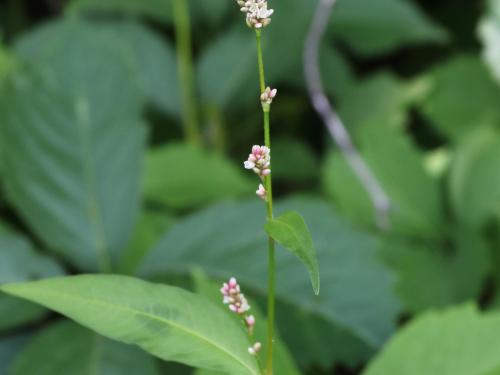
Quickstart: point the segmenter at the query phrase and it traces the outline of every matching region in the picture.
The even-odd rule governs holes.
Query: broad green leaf
[[[10,369],[14,360],[17,356],[24,348],[30,339],[30,334],[18,334],[20,335],[10,336],[0,338],[0,374],[10,374]]]
[[[384,342],[394,328],[393,324],[400,307],[392,293],[393,283],[392,275],[377,256],[378,240],[371,236],[355,229],[340,219],[324,200],[300,200],[296,199],[275,204],[276,215],[292,209],[301,212],[308,224],[317,250],[318,262],[322,267],[322,294],[317,298],[310,290],[310,280],[300,264],[291,253],[278,249],[276,263],[278,312],[277,323],[286,343],[294,341],[293,354],[304,364],[319,360],[327,366],[336,360],[354,362],[364,359]],[[249,295],[265,296],[267,288],[267,238],[262,227],[265,220],[265,208],[257,198],[249,202],[219,204],[190,216],[175,225],[149,254],[142,268],[142,273],[152,278],[159,278],[183,272],[187,273],[196,265],[209,275],[218,278],[237,277]],[[304,319],[318,324],[306,324],[307,328],[301,327]]]
[[[411,45],[426,43],[445,43],[448,39],[447,32],[441,27],[431,22],[413,2],[406,0],[350,0],[348,1],[339,1],[332,18],[332,33],[346,43],[357,53],[363,55],[381,55]]]
[[[11,367],[11,375],[29,375],[33,374],[42,375],[66,374],[77,375],[97,374],[106,375],[158,375],[153,358],[138,348],[107,339],[87,329],[69,321],[61,321],[40,331],[17,357]]]
[[[98,0],[73,0],[68,7],[68,12],[102,12],[121,13],[131,15],[141,15],[150,17],[156,20],[169,23],[172,17],[171,2],[170,0],[108,0],[104,1]]]
[[[498,124],[500,120],[500,108],[498,104],[500,100],[500,87],[496,85],[486,67],[477,57],[470,55],[460,55],[437,67],[430,75],[431,88],[429,94],[422,103],[423,113],[431,120],[433,125],[445,136],[454,141],[460,140],[476,129],[485,125]]]
[[[449,180],[449,194],[454,212],[462,222],[475,226],[480,226],[493,216],[500,217],[500,171],[498,167],[500,160],[500,134],[498,130],[486,128],[472,134],[468,139],[461,143],[452,164]]]
[[[66,316],[106,337],[129,344],[135,344],[161,359],[181,362],[192,366],[218,370],[237,375],[259,374],[256,360],[247,352],[248,342],[242,329],[227,318],[221,309],[202,298],[179,288],[151,283],[129,277],[105,275],[85,275],[61,278],[49,279],[36,282],[4,285],[0,288],[3,292],[39,303]]]
[[[297,213],[293,211],[289,211],[272,220],[265,224],[265,230],[274,240],[286,249],[292,252],[304,265],[309,273],[313,289],[315,294],[319,295],[320,285],[319,268],[316,253],[311,235],[307,226],[303,218]]]
[[[408,138],[399,129],[391,129],[381,126],[367,126],[359,130],[359,145],[364,158],[381,184],[391,201],[390,221],[392,229],[398,233],[422,237],[438,237],[441,233],[443,223],[442,204],[438,184],[424,169],[422,156]],[[348,165],[344,157],[339,154],[331,154],[324,167],[324,178],[323,183],[326,191],[335,201],[340,209],[356,221],[365,224],[373,224],[374,217],[372,204],[366,192]]]
[[[80,22],[70,20],[46,26],[25,37],[18,45],[17,51],[38,68],[25,68],[12,75],[2,95],[1,147],[5,155],[5,187],[10,201],[33,230],[50,248],[60,253],[69,261],[85,270],[108,269],[126,245],[135,220],[140,198],[140,181],[142,158],[145,142],[145,128],[141,121],[142,98],[128,54],[110,37]],[[38,49],[38,41],[44,41],[42,49]]]
[[[301,375],[295,364],[293,358],[281,340],[278,333],[275,331],[275,341],[273,363],[273,369],[276,374],[297,375]],[[192,277],[195,291],[211,301],[222,302],[222,298],[219,290],[222,283],[218,284],[208,278],[206,274],[200,269],[195,269],[192,273]],[[267,321],[259,306],[256,301],[246,295],[251,308],[248,313],[253,315],[256,320],[256,324],[254,328],[252,339],[255,342],[260,342],[262,346],[260,357],[264,358],[267,351]],[[197,370],[195,375],[223,375],[219,372],[213,372],[209,370]],[[229,319],[233,319],[241,324],[241,318],[237,316],[227,308],[224,308]]]
[[[62,274],[62,270],[57,263],[45,256],[38,254],[28,240],[10,230],[0,229],[0,284],[2,283],[26,281],[58,275]],[[0,332],[40,319],[45,315],[45,309],[31,303],[12,297],[2,294],[0,297]]]
[[[142,262],[144,258],[154,245],[174,222],[175,219],[170,215],[162,211],[156,211],[147,209],[143,211],[139,217],[129,245],[124,252],[119,265],[119,271],[128,274],[134,274]]]
[[[418,318],[400,331],[388,344],[373,362],[369,366],[363,375],[385,375],[389,374],[408,375],[490,375],[497,374],[500,369],[500,358],[498,354],[500,347],[500,314],[496,313],[483,314],[472,304],[448,310],[444,312],[430,312]]]
[[[245,177],[243,167],[239,169],[228,160],[214,154],[183,144],[172,144],[162,147],[154,148],[148,152],[146,160],[145,193],[146,197],[152,201],[158,202],[170,207],[179,209],[193,207],[209,203],[219,199],[238,196],[252,191],[254,187],[249,180]]]
[[[127,21],[113,22],[107,22],[103,24],[104,29],[112,33],[121,42],[127,45],[133,53],[142,87],[147,96],[147,98],[154,108],[175,116],[180,116],[181,103],[180,105],[179,85],[177,75],[177,65],[174,47],[168,39],[162,37],[152,30],[142,25],[138,22]]]
[[[431,308],[440,308],[477,299],[481,292],[491,269],[492,260],[490,256],[487,242],[478,235],[465,228],[457,228],[453,231],[455,237],[452,243],[453,247],[453,254],[446,254],[446,250],[434,244],[425,245],[421,244],[413,244],[399,240],[388,240],[382,250],[383,257],[394,270],[398,278],[396,289],[402,301],[410,312],[419,312]]]
[[[479,35],[483,44],[483,57],[486,63],[488,64],[491,71],[499,83],[500,81],[500,1],[496,0],[489,0],[488,2],[489,10],[481,20],[479,27]]]

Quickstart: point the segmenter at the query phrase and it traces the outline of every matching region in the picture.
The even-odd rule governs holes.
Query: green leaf
[[[448,39],[448,34],[444,29],[430,21],[411,1],[403,0],[350,0],[348,1],[340,1],[332,18],[332,33],[344,41],[357,53],[363,55],[381,55],[411,45],[426,43],[445,43]]]
[[[145,193],[146,197],[152,201],[158,202],[170,207],[178,209],[194,207],[212,202],[220,199],[238,196],[252,191],[254,187],[244,175],[243,166],[239,169],[226,159],[219,156],[185,144],[173,144],[153,149],[148,152],[146,160]]]
[[[59,275],[64,273],[58,264],[49,258],[41,255],[36,252],[30,242],[21,236],[9,230],[2,229],[0,232],[0,283],[16,282],[25,281],[52,276]],[[20,326],[29,322],[41,319],[45,314],[45,309],[31,303],[15,298],[6,295],[0,294],[0,332]]]
[[[265,229],[269,236],[286,249],[292,252],[305,266],[309,273],[314,292],[317,296],[319,293],[320,285],[319,268],[316,253],[311,235],[307,226],[303,218],[296,212],[291,211],[283,214],[265,224]]]
[[[328,366],[335,360],[347,360],[352,363],[364,359],[390,335],[399,309],[399,304],[392,293],[393,283],[392,273],[378,259],[377,250],[379,243],[374,237],[355,229],[340,219],[323,200],[297,200],[276,203],[275,212],[279,214],[292,209],[301,212],[307,222],[316,246],[318,262],[322,267],[322,293],[318,298],[310,292],[310,281],[301,264],[288,251],[277,251],[276,267],[278,312],[277,323],[286,342],[298,342],[292,349],[294,356],[304,363],[321,360]],[[201,267],[208,275],[219,278],[235,276],[242,284],[248,295],[266,295],[267,285],[267,238],[262,228],[265,218],[265,211],[261,202],[254,198],[251,202],[231,202],[219,204],[192,215],[179,222],[169,231],[149,254],[142,267],[141,273],[152,278],[189,273],[193,266]],[[304,321],[319,322],[314,327],[310,324],[301,325]]]
[[[138,348],[113,341],[98,335],[91,331],[72,322],[65,320],[54,324],[40,331],[16,358],[11,368],[11,375],[27,375],[31,374],[46,375],[62,374],[83,375],[94,373],[105,375],[123,374],[132,375],[158,375],[153,358],[149,356]]]
[[[106,337],[129,344],[135,344],[159,358],[181,362],[193,366],[218,370],[237,375],[258,374],[257,362],[247,351],[248,341],[242,329],[226,318],[224,312],[204,299],[184,290],[164,285],[154,284],[128,277],[100,275],[84,275],[62,278],[48,279],[37,282],[5,285],[0,288],[3,292],[39,303],[66,316]]]
[[[475,132],[466,140],[460,144],[451,168],[449,179],[449,193],[453,210],[462,222],[476,227],[485,224],[491,217],[500,217],[500,172],[498,168],[500,161],[500,133],[495,129],[484,128]]]
[[[496,374],[500,368],[500,358],[498,354],[500,347],[500,314],[496,313],[486,314],[479,312],[477,308],[471,305],[451,309],[444,312],[430,312],[418,318],[400,331],[369,366],[363,375],[385,375],[389,374],[408,375],[473,375]]]
[[[141,119],[142,99],[130,58],[115,40],[81,22],[70,20],[46,26],[25,37],[17,46],[18,52],[38,67],[20,70],[10,78],[2,97],[1,147],[5,156],[5,185],[9,200],[35,232],[51,249],[60,253],[70,262],[84,270],[108,269],[126,245],[135,220],[140,198],[141,161],[145,146],[145,128]]]
[[[458,141],[466,136],[472,131],[482,126],[500,123],[500,108],[498,104],[500,100],[500,87],[496,85],[486,67],[476,56],[468,55],[463,55],[454,58],[436,68],[430,75],[431,89],[421,106],[424,114],[431,120],[433,125],[444,135],[454,141]]]
[[[223,108],[231,108],[235,103],[240,104],[251,98],[253,93],[258,91],[258,86],[255,86],[255,91],[246,89],[257,79],[256,67],[256,52],[255,41],[247,27],[238,24],[233,28],[225,32],[219,37],[202,52],[197,65],[198,80],[200,92],[203,101],[210,104],[216,104]]]
[[[497,0],[488,0],[489,10],[482,18],[479,25],[479,35],[483,45],[483,58],[488,65],[491,71],[496,78],[497,81],[500,82],[500,47],[499,49],[500,41],[500,2]]]
[[[138,15],[147,16],[159,21],[170,23],[172,16],[171,1],[159,0],[108,0],[104,1],[96,0],[74,0],[69,4],[68,12],[102,12],[121,13],[131,15]]]
[[[438,183],[424,170],[422,156],[408,138],[399,129],[391,129],[373,124],[359,129],[359,144],[362,155],[388,195],[392,205],[390,213],[391,229],[398,233],[421,237],[438,237],[442,234],[443,218],[441,207],[442,203]],[[365,224],[374,225],[373,206],[365,190],[346,162],[343,156],[337,153],[329,157],[324,167],[324,178],[323,183],[326,191],[335,201],[340,209],[356,221]]]
[[[162,37],[157,33],[138,22],[127,21],[112,22],[108,21],[103,24],[103,29],[113,34],[117,40],[127,45],[134,57],[141,85],[149,101],[155,109],[180,117],[181,113],[180,108],[181,108],[179,91],[179,85],[177,75],[177,67],[175,51],[174,47],[168,39]]]
[[[445,250],[434,244],[427,245],[410,243],[399,240],[387,240],[382,249],[382,256],[394,270],[398,277],[396,289],[402,301],[411,313],[419,312],[432,308],[440,308],[477,299],[481,292],[491,269],[492,260],[490,256],[487,242],[477,234],[465,228],[457,228],[452,232],[456,234],[452,244],[452,254],[446,254]]]

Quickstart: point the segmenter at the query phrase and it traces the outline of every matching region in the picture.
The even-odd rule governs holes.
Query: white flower
[[[269,87],[267,87],[263,93],[262,93],[260,98],[262,103],[270,105],[277,94],[277,89],[272,89]]]
[[[262,347],[260,342],[256,342],[252,347],[248,348],[248,352],[252,355],[256,355],[261,349],[261,347]]]
[[[261,184],[259,184],[259,187],[257,191],[256,190],[256,195],[258,196],[265,201],[267,201],[267,192],[263,185]]]

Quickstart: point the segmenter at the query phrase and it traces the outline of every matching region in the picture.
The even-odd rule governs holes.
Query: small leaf
[[[472,375],[497,374],[500,369],[500,313],[483,314],[474,305],[467,305],[442,312],[430,312],[418,318],[403,329],[393,338],[369,366],[363,375],[385,375],[389,374],[406,375]]]
[[[177,361],[192,366],[217,370],[237,375],[259,374],[256,359],[248,354],[248,340],[240,326],[228,319],[223,311],[203,298],[179,288],[149,283],[141,280],[122,276],[96,275],[72,276],[71,277],[48,279],[36,282],[4,285],[0,289],[6,293],[39,303],[66,316],[106,337],[130,344],[135,344],[154,355],[165,360]]]
[[[285,248],[293,253],[305,266],[309,273],[314,292],[317,296],[319,293],[320,285],[319,270],[316,253],[311,235],[307,226],[303,218],[296,212],[291,211],[285,213],[269,222],[265,226],[266,232],[277,242]]]
[[[33,374],[42,375],[67,374],[75,375],[98,374],[158,375],[153,358],[138,348],[107,339],[89,330],[70,321],[63,320],[40,331],[16,358],[9,373],[13,375],[29,375]],[[57,355],[53,355],[56,350]]]

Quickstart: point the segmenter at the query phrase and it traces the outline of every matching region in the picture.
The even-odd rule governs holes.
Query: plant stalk
[[[177,57],[177,62],[181,96],[182,113],[185,137],[188,142],[199,147],[201,143],[196,98],[194,88],[194,80],[191,35],[189,9],[187,0],[173,0],[173,10],[175,30]]]
[[[266,375],[273,375],[273,358],[274,336],[275,306],[275,241],[270,237],[268,237],[268,290],[267,335],[267,348]],[[265,78],[265,74],[261,42],[261,30],[256,30],[257,53],[258,57],[259,76],[260,92],[262,93],[266,90]],[[273,207],[272,184],[272,179],[271,174],[266,176],[264,182],[267,194],[267,201],[266,205],[267,211],[267,221],[273,220]],[[270,105],[262,104],[263,113],[265,146],[271,149],[270,124]]]

